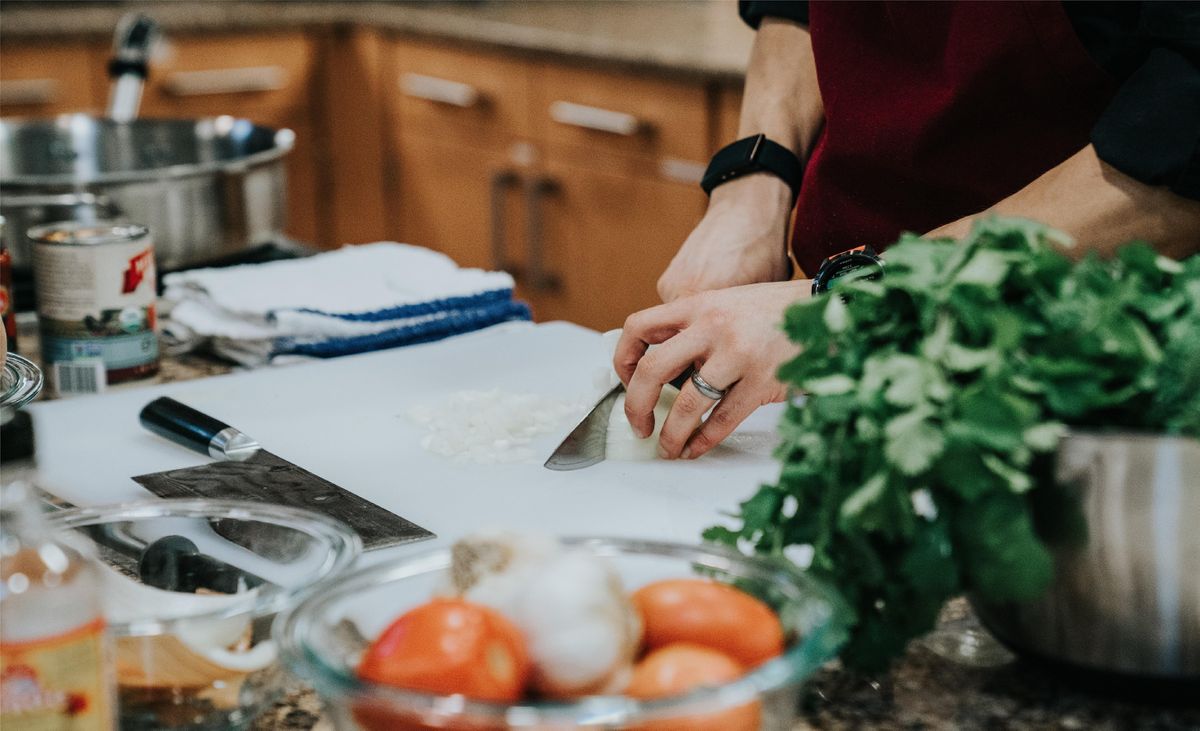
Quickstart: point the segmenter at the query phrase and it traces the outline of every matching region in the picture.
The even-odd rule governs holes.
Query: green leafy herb
[[[1079,526],[1051,524],[1070,520],[1050,494],[1049,470],[1059,440],[1068,427],[1132,429],[1200,436],[1200,255],[1176,263],[1143,244],[1127,244],[1112,261],[1091,257],[1074,264],[1060,250],[1068,242],[1061,233],[1026,220],[995,218],[979,223],[965,241],[927,240],[908,234],[889,250],[885,279],[849,281],[839,286],[840,297],[819,297],[796,304],[786,312],[784,329],[803,350],[778,375],[805,396],[789,406],[781,425],[781,478],[740,505],[740,527],[713,527],[705,538],[778,556],[791,544],[813,548],[811,571],[837,588],[845,599],[852,628],[842,659],[860,669],[881,669],[914,637],[931,629],[945,600],[968,590],[992,601],[1031,599],[1044,589],[1053,571],[1046,535],[1079,532]],[[783,506],[790,495],[799,507],[785,516]]]

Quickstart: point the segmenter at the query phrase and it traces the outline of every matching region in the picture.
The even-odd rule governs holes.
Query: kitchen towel
[[[383,242],[346,247],[307,258],[215,269],[201,269],[169,274],[165,278],[163,331],[169,342],[186,346],[207,343],[214,352],[248,366],[261,365],[284,356],[330,357],[432,341],[507,321],[531,319],[528,306],[512,298],[514,283],[509,273],[460,268],[447,256],[427,249],[398,243]]]

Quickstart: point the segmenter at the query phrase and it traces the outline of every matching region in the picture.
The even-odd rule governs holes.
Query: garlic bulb
[[[615,690],[626,680],[641,639],[641,624],[614,568],[607,561],[582,549],[565,549],[549,539],[503,534],[490,534],[461,540],[452,551],[451,581],[455,590],[468,600],[495,608],[516,624],[525,636],[534,666],[533,687],[550,697],[566,697]]]

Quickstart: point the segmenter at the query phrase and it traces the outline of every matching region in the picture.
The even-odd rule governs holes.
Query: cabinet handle
[[[178,97],[184,97],[219,94],[251,93],[281,90],[286,86],[287,71],[279,66],[260,66],[236,68],[173,72],[164,79],[163,88],[167,94]]]
[[[544,263],[542,201],[545,196],[557,190],[559,185],[553,180],[546,177],[538,177],[526,183],[525,193],[528,217],[527,230],[528,284],[535,291],[551,293],[561,290],[561,282],[558,277],[546,271]]]
[[[472,85],[441,78],[415,73],[404,73],[400,79],[400,88],[404,94],[411,97],[450,105],[462,108],[472,107],[480,101],[481,95],[478,89]]]
[[[53,79],[36,79],[6,80],[0,83],[0,105],[42,105],[54,103],[58,96],[58,82]]]
[[[552,102],[549,108],[550,117],[556,122],[567,125],[624,136],[634,136],[644,125],[636,116],[622,112],[578,104],[561,100]]]
[[[660,159],[659,166],[659,172],[662,177],[671,181],[688,184],[700,184],[707,167],[706,164],[698,162],[668,157]]]
[[[507,190],[518,181],[516,174],[506,170],[501,170],[492,175],[490,186],[491,242],[491,251],[493,268],[498,271],[513,271],[511,264],[508,262],[505,239],[505,207]]]

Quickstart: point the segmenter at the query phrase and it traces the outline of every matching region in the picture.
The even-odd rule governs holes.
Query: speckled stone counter
[[[859,729],[918,731],[1001,729],[1016,731],[1186,731],[1200,730],[1200,693],[1191,707],[1175,707],[1124,699],[1074,685],[1072,679],[1040,666],[1020,661],[987,637],[964,599],[951,602],[943,612],[937,629],[930,637],[912,644],[904,657],[886,674],[871,678],[849,673],[833,662],[815,675],[798,694],[803,718],[794,731],[849,731]],[[253,723],[252,731],[295,730],[329,731],[333,728],[312,691],[299,686]],[[233,366],[196,354],[164,358],[159,375],[138,384],[173,382],[228,372]],[[20,340],[26,355],[36,359],[36,339],[31,320],[23,321]]]
[[[297,1],[291,2],[177,2],[34,3],[9,1],[0,6],[0,41],[37,38],[49,39],[84,35],[110,37],[120,15],[134,9],[150,14],[170,34],[358,24],[397,33],[482,45],[585,62],[622,65],[675,75],[735,80],[744,74],[754,33],[739,20],[731,0],[654,0],[643,2],[588,0],[499,1],[446,3]]]

